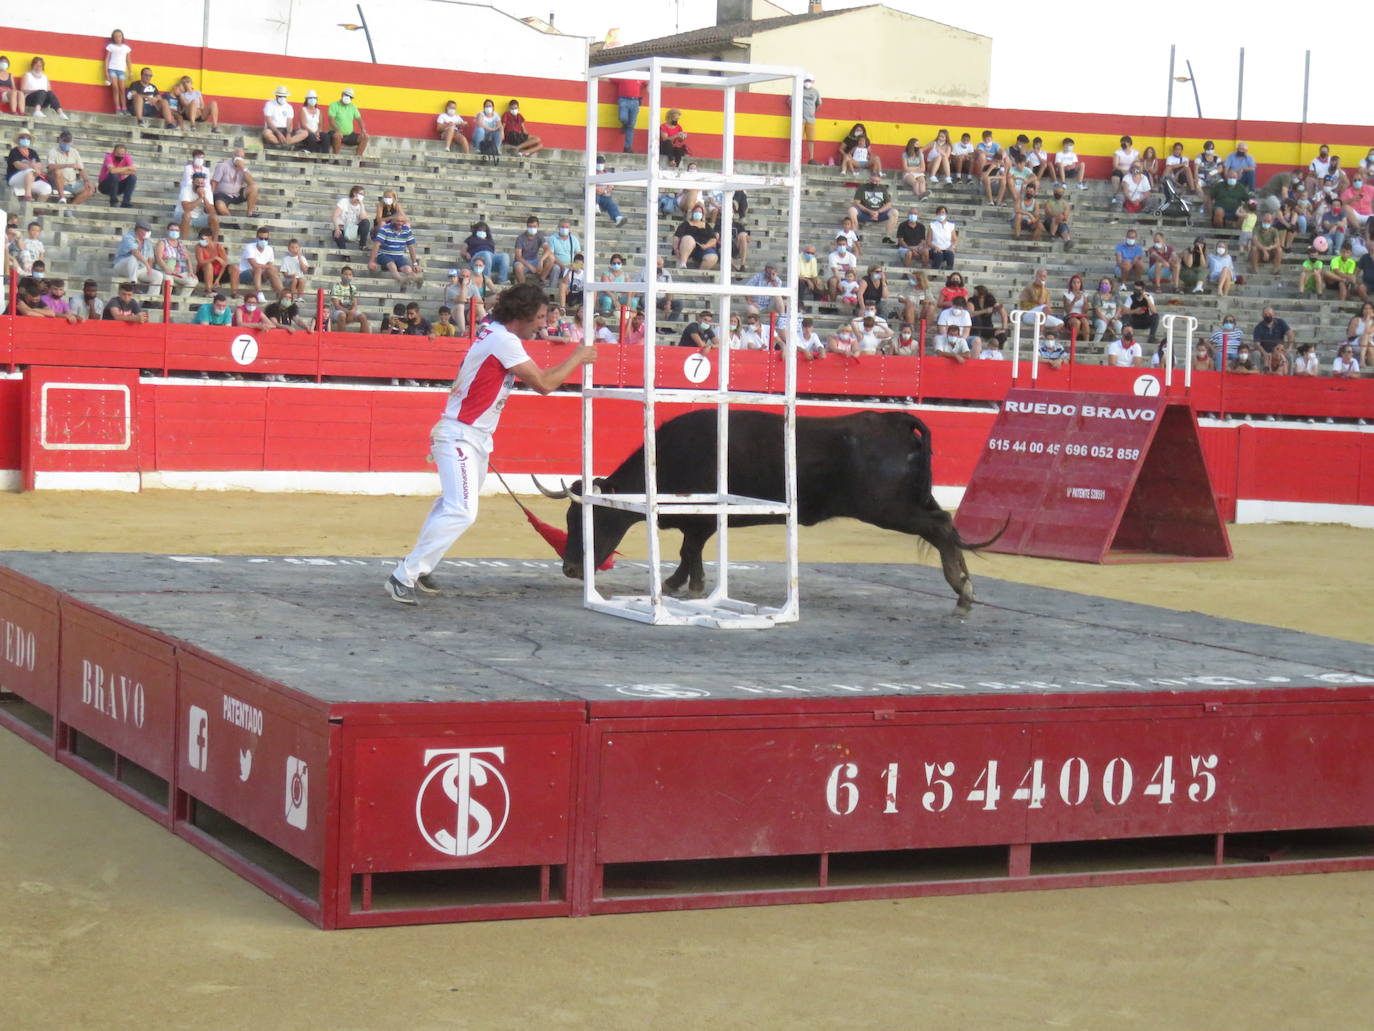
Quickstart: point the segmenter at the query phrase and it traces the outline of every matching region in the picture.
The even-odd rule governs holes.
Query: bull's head
[[[556,491],[544,487],[536,478],[535,485],[544,496],[555,499],[570,499],[567,515],[567,540],[563,555],[563,572],[568,578],[582,579],[584,575],[583,564],[583,549],[582,480],[578,479]],[[632,514],[606,509],[598,506],[593,508],[594,536],[594,554],[597,567],[602,567],[613,553],[634,519]],[[606,479],[596,478],[593,482],[592,493],[601,493],[607,486]]]

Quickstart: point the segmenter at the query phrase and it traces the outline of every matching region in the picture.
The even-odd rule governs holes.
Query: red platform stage
[[[644,627],[588,613],[553,562],[449,561],[438,572],[449,592],[412,611],[388,604],[379,588],[389,564],[378,559],[0,554],[0,722],[324,928],[973,892],[1374,867],[1374,648],[1296,633],[989,580],[969,621],[951,619],[952,598],[934,570],[903,566],[803,566],[808,595],[801,624],[754,634]],[[742,565],[732,576],[767,584],[773,571]]]

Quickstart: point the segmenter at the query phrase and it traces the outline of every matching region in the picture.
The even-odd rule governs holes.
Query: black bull
[[[808,526],[838,517],[850,517],[875,526],[920,536],[939,551],[945,578],[956,593],[960,611],[971,608],[975,596],[962,551],[986,547],[993,540],[972,544],[962,541],[950,517],[932,497],[931,433],[921,420],[907,413],[866,411],[838,417],[797,417],[798,522]],[[728,488],[730,493],[776,501],[784,500],[783,419],[779,413],[734,410],[730,415]],[[716,492],[717,412],[708,409],[690,412],[669,420],[657,429],[658,490],[663,494]],[[705,593],[702,552],[718,525],[715,515],[660,515],[660,526],[683,532],[679,567],[664,583],[664,592],[699,597]],[[594,556],[599,567],[642,515],[598,506],[593,509],[595,533]],[[644,493],[644,452],[642,446],[607,477],[593,480],[600,493]],[[567,577],[583,576],[582,505],[574,498],[567,516],[568,539],[563,568]],[[784,523],[779,515],[740,515],[729,519],[731,527]],[[577,496],[582,492],[579,480],[563,493],[540,489],[549,497]]]

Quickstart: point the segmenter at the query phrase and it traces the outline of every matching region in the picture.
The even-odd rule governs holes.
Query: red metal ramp
[[[1007,527],[988,551],[1091,562],[1231,558],[1230,544],[1205,467],[1196,418],[1188,405],[1157,396],[1131,397],[1035,390],[1011,390],[995,423],[959,508],[955,524],[966,541],[986,540]]]

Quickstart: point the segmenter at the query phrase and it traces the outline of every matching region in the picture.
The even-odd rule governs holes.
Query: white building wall
[[[42,31],[76,31],[102,36],[119,27],[134,48],[133,59],[137,64],[139,40],[298,57],[369,62],[365,34],[341,29],[339,23],[358,23],[357,4],[351,0],[213,0],[154,0],[116,9],[104,0],[64,0],[58,25],[43,4],[7,4],[0,25]],[[525,74],[574,80],[585,78],[587,40],[582,37],[546,34],[489,5],[441,0],[362,0],[379,63],[500,74]]]

